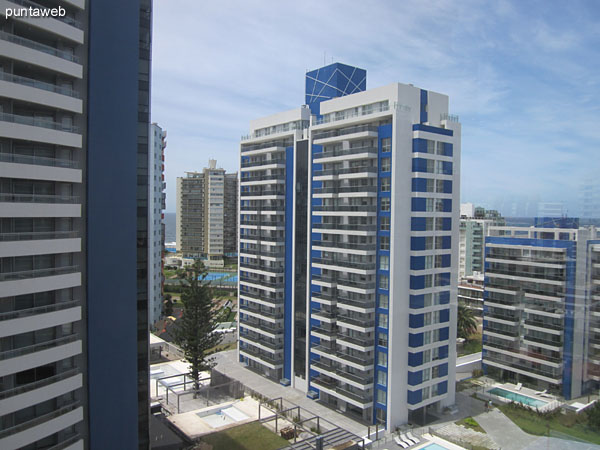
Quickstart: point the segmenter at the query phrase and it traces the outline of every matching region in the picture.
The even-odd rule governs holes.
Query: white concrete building
[[[166,139],[167,133],[154,122],[150,127],[149,165],[149,186],[148,229],[148,276],[149,322],[150,326],[161,318],[163,298],[163,261],[165,234],[164,212],[166,196],[164,191],[167,185],[164,179],[164,151],[166,147]]]
[[[307,106],[252,122],[250,135],[241,142],[240,266],[240,360],[268,376],[305,392],[311,397],[366,422],[385,424],[389,430],[402,423],[423,421],[427,414],[454,403],[457,268],[458,248],[460,157],[460,125],[457,118],[448,114],[448,96],[398,83],[365,91],[365,71],[338,63],[307,73]]]

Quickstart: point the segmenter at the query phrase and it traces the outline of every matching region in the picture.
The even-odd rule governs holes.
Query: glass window
[[[388,348],[388,335],[385,333],[380,333],[382,332],[378,333],[378,345],[384,347]]]
[[[422,363],[425,364],[431,361],[431,350],[426,350],[424,351],[423,352],[423,358]]]
[[[430,380],[431,376],[431,372],[430,368],[425,368],[427,369],[423,369],[422,374],[422,382],[426,382],[426,381]]]
[[[381,140],[382,148],[382,152],[391,152],[391,138],[384,138]]]
[[[432,154],[436,153],[435,152],[435,146],[436,142],[431,140],[427,140],[427,153]]]
[[[377,403],[384,404],[385,406],[386,402],[386,391],[380,390],[378,388],[377,393]]]
[[[424,307],[428,307],[432,305],[432,294],[430,293],[426,294],[424,294]]]
[[[379,294],[379,307],[381,308],[388,309],[389,307],[389,298],[387,294]]]
[[[425,269],[431,269],[433,268],[433,264],[434,256],[432,255],[429,255],[425,256]]]
[[[390,204],[391,206],[390,198],[386,197],[382,198],[381,199],[381,211],[388,212],[390,211]]]
[[[378,371],[378,375],[377,382],[378,384],[383,386],[387,386],[387,372],[383,371]]]
[[[391,171],[391,158],[389,157],[384,157],[386,158],[381,158],[381,169],[383,172],[387,172]]]
[[[381,181],[381,192],[390,192],[391,190],[391,178],[382,178]]]
[[[432,368],[432,376],[431,374],[432,379],[434,378],[438,378],[439,376],[439,366],[436,366]]]
[[[378,325],[379,327],[387,329],[388,327],[388,318],[387,314],[382,314],[381,312],[378,316],[379,318]]]
[[[423,314],[424,318],[424,322],[423,320],[424,326],[430,325],[431,324],[432,316],[431,312],[430,312]]]
[[[379,288],[382,289],[389,289],[389,276],[387,275],[380,275],[379,280]]]
[[[386,236],[381,236],[380,239],[380,250],[390,250],[390,237]]]
[[[437,142],[437,152],[435,152],[439,155],[445,155],[445,151],[444,144],[443,142]]]
[[[380,220],[380,230],[383,231],[390,231],[390,217],[381,217]]]
[[[379,262],[379,269],[384,270],[389,270],[389,263],[390,263],[388,255],[380,255]]]
[[[378,353],[378,365],[383,367],[387,367],[387,353],[379,352]]]
[[[431,331],[427,331],[423,333],[423,345],[427,345],[431,343]]]
[[[425,400],[430,398],[430,387],[424,387],[422,390],[422,400]]]

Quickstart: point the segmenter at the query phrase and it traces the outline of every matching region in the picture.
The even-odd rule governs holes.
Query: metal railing
[[[27,47],[54,56],[79,64],[80,62],[78,57],[66,51],[63,51],[53,47],[28,39],[18,36],[2,31],[0,31],[0,40],[3,40]]]
[[[363,192],[377,192],[377,186],[347,186],[343,187],[331,187],[313,188],[313,194],[338,193]]]
[[[70,343],[80,339],[79,335],[75,332],[74,334],[44,342],[41,343],[2,352],[0,352],[0,360],[4,360],[33,353],[47,349]]]
[[[363,107],[360,112],[356,111],[352,111],[336,112],[325,115],[321,118],[317,118],[313,121],[313,125],[317,125],[329,123],[349,119],[349,118],[360,117],[376,113],[382,112],[389,111],[389,105],[379,105],[381,106],[367,108]]]
[[[241,150],[242,153],[267,148],[278,147],[283,148],[293,146],[293,140],[276,140],[274,141],[270,141],[265,143],[250,145],[242,145]]]
[[[24,116],[6,113],[0,113],[0,121],[14,123],[31,126],[40,127],[61,131],[72,133],[79,133],[78,127],[71,125],[66,125],[46,119],[42,119],[34,117]]]
[[[2,80],[18,84],[48,91],[79,99],[81,98],[79,92],[74,90],[71,88],[64,87],[30,78],[16,75],[2,71],[0,74],[0,80]]]
[[[378,153],[378,148],[371,146],[366,146],[362,147],[357,147],[344,149],[340,149],[329,151],[325,151],[313,154],[313,161],[318,162],[317,160],[324,158],[342,156],[353,155],[355,154],[368,153],[372,155],[368,157],[370,158],[375,157]]]
[[[358,166],[360,167],[341,168],[337,169],[315,170],[313,173],[313,177],[333,175],[351,174],[360,173],[377,173],[378,168],[374,166]]]
[[[346,230],[363,231],[377,231],[377,224],[370,225],[356,224],[345,224],[323,223],[316,223],[311,225],[313,228],[318,229]]]
[[[325,211],[354,212],[377,212],[377,205],[375,204],[373,205],[327,205],[313,206],[314,211]]]
[[[375,328],[375,320],[366,318],[356,318],[340,314],[338,314],[337,319],[339,325],[341,326],[345,323],[363,328]]]
[[[270,159],[268,160],[254,161],[242,162],[241,165],[242,168],[256,167],[274,164],[285,164],[285,159]]]
[[[324,247],[345,249],[364,250],[371,250],[376,251],[376,243],[374,242],[370,244],[347,243],[341,242],[324,241],[320,240],[315,240],[311,242],[313,246]]]
[[[5,233],[0,233],[0,241],[24,241],[37,240],[60,239],[76,238],[80,236],[79,232],[75,231],[50,231],[46,232],[27,232]]]
[[[49,203],[53,204],[57,203],[62,204],[75,204],[79,203],[79,196],[59,195],[26,194],[0,193],[0,202],[27,203]]]
[[[37,278],[60,275],[68,274],[77,272],[79,270],[79,266],[73,265],[75,266],[65,266],[52,268],[40,269],[36,269],[24,271],[12,272],[0,273],[0,281],[20,280],[24,279]]]
[[[25,155],[23,155],[12,153],[0,153],[0,162],[5,162],[21,164],[38,165],[67,168],[77,168],[78,164],[76,161],[54,158]]]
[[[47,414],[42,415],[30,420],[0,431],[0,438],[3,438],[7,436],[10,436],[43,423],[72,411],[81,406],[81,401],[76,401],[60,408]]]
[[[242,177],[240,180],[241,183],[248,182],[260,181],[277,180],[285,180],[285,174],[281,173],[283,174],[267,175],[248,177]]]
[[[11,319],[27,317],[44,313],[58,311],[81,305],[79,300],[72,300],[70,301],[62,302],[49,305],[42,306],[1,313],[0,314],[0,321],[11,320]]]
[[[378,132],[378,127],[371,125],[359,125],[340,129],[326,131],[313,134],[313,140],[323,139],[326,138],[340,136],[362,132]]]
[[[74,376],[82,372],[77,368],[74,369],[71,369],[56,375],[37,381],[20,386],[7,390],[0,392],[0,400],[15,396],[29,391],[43,387]]]

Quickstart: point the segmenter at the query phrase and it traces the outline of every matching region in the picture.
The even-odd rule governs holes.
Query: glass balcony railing
[[[66,274],[75,273],[79,270],[79,266],[66,266],[51,268],[30,270],[14,272],[10,272],[0,273],[0,282],[5,281],[17,280],[46,277]]]
[[[0,80],[6,81],[22,85],[36,88],[79,99],[80,93],[70,88],[64,87],[57,85],[40,81],[33,79],[8,73],[4,72],[0,72]]]
[[[71,125],[64,124],[45,119],[33,117],[4,113],[0,113],[0,121],[45,128],[72,133],[79,133],[78,127]]]
[[[47,45],[2,31],[0,31],[0,40],[6,41],[48,54],[63,59],[79,64],[80,62],[78,57],[69,52],[60,50],[56,48]]]
[[[75,161],[63,159],[16,154],[12,153],[0,153],[0,162],[4,162],[20,164],[39,165],[54,167],[69,168],[78,168],[78,163]]]
[[[23,203],[41,203],[64,204],[79,204],[79,196],[61,195],[26,194],[0,193],[0,202]]]
[[[75,231],[49,231],[47,232],[29,232],[7,233],[0,233],[0,242],[13,241],[47,240],[52,239],[63,239],[76,238],[80,236],[80,233]]]
[[[71,301],[61,302],[49,305],[42,306],[11,311],[0,313],[0,321],[9,320],[13,319],[26,317],[52,312],[58,311],[78,306],[80,305],[80,300],[73,300]]]

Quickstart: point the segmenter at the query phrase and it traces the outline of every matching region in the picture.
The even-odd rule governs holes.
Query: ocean
[[[170,242],[176,242],[176,213],[165,213],[165,242],[169,243]]]

